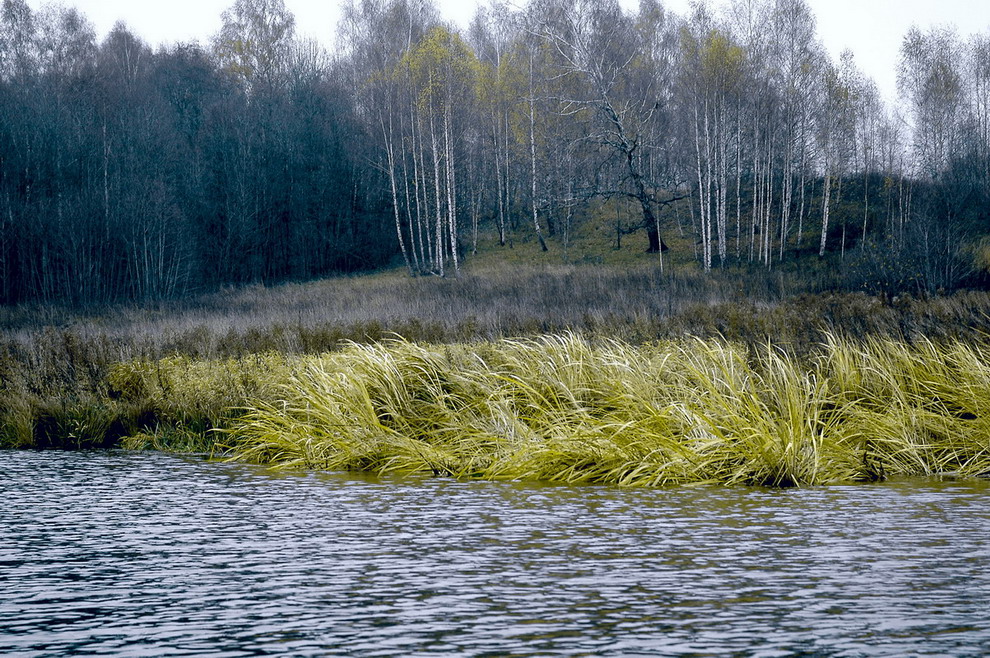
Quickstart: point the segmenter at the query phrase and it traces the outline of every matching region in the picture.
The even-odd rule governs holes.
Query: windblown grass
[[[253,397],[269,399],[262,389],[283,377],[262,373],[242,387],[244,370],[254,372],[251,359],[275,357],[294,364],[349,343],[374,344],[395,333],[419,344],[460,344],[575,332],[593,341],[609,337],[637,347],[694,335],[706,339],[723,337],[747,353],[770,343],[805,362],[831,332],[868,341],[871,336],[893,336],[909,344],[982,344],[990,328],[990,293],[966,291],[935,298],[885,298],[856,293],[814,293],[817,287],[799,277],[742,269],[706,274],[687,268],[659,270],[653,262],[647,265],[611,266],[544,265],[483,269],[477,263],[456,279],[418,278],[389,272],[272,287],[253,286],[155,306],[73,310],[50,307],[0,307],[0,448],[78,448],[126,445],[205,451],[212,446],[209,430],[224,426]],[[210,364],[216,387],[193,398],[182,393],[200,364]],[[114,379],[137,363],[144,364],[143,388],[122,396]]]
[[[638,347],[610,339],[592,342],[571,334],[435,348],[397,340],[370,345],[353,345],[338,353],[298,359],[275,399],[260,400],[233,421],[225,436],[235,458],[290,468],[344,469],[388,473],[424,472],[461,478],[520,479],[652,486],[707,482],[792,486],[875,480],[894,475],[990,475],[990,351],[960,343],[910,345],[892,340],[844,341],[833,337],[807,365],[769,345],[754,350],[722,340],[679,340]]]

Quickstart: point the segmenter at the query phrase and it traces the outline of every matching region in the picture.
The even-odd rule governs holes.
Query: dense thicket
[[[51,7],[33,15],[21,0],[7,0],[3,3],[0,61],[0,303],[29,300],[82,302],[170,297],[223,283],[284,280],[378,265],[393,252],[393,240],[378,220],[385,214],[379,177],[367,168],[354,107],[329,68],[296,44],[279,54],[277,77],[258,64],[242,66],[195,46],[174,46],[154,52],[120,25],[97,45],[92,28],[77,11]]]
[[[852,285],[888,292],[950,290],[983,268],[990,183],[990,33],[963,40],[947,30],[910,31],[901,47],[900,104],[890,108],[848,52],[833,62],[817,39],[814,17],[804,0],[734,0],[719,14],[700,4],[686,17],[668,12],[659,0],[642,0],[636,13],[624,11],[615,0],[532,0],[521,7],[492,0],[463,33],[442,22],[433,4],[419,0],[352,0],[345,5],[335,57],[294,37],[294,20],[281,0],[235,0],[210,46],[174,45],[154,51],[120,25],[98,44],[92,28],[76,10],[51,7],[33,13],[23,0],[3,0],[0,45],[0,302],[161,298],[226,283],[301,278],[377,265],[401,255],[411,274],[451,274],[483,239],[506,247],[525,235],[545,249],[566,249],[570,236],[609,199],[616,210],[612,237],[641,232],[645,250],[663,253],[675,225],[703,270],[737,264],[774,269],[781,262],[834,255]]]

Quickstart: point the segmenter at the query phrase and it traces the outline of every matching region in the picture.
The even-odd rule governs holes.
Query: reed
[[[296,358],[276,393],[233,418],[222,439],[235,458],[290,468],[348,469],[386,473],[424,472],[463,478],[522,479],[652,486],[701,482],[795,486],[878,479],[896,475],[990,475],[990,350],[957,342],[940,345],[926,341],[913,345],[888,339],[852,341],[830,336],[814,358],[806,362],[768,344],[756,349],[718,339],[668,341],[642,346],[565,334],[467,345],[428,346],[396,339],[370,345],[353,344],[338,353]]]

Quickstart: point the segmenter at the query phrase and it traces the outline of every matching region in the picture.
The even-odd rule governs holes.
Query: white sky
[[[962,36],[990,30],[990,0],[807,0],[818,20],[818,34],[835,59],[845,47],[852,50],[861,69],[874,79],[890,101],[895,97],[897,53],[904,34],[914,24],[924,27],[940,24],[956,25]],[[77,7],[95,24],[99,37],[105,35],[117,20],[123,20],[131,30],[153,45],[183,41],[198,40],[205,43],[219,28],[221,12],[233,4],[234,0],[62,0],[63,4]],[[285,0],[286,5],[296,16],[298,33],[330,43],[334,37],[341,0]],[[446,16],[466,27],[479,0],[438,0]],[[690,0],[664,0],[664,6],[679,13],[687,13]],[[636,9],[639,0],[619,0],[627,9]],[[43,0],[27,0],[34,10],[43,4]],[[710,0],[715,7],[725,4],[727,0]]]

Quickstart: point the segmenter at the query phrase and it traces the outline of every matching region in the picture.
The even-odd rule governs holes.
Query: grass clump
[[[462,478],[522,479],[652,486],[704,482],[793,486],[880,479],[892,475],[955,473],[972,476],[990,474],[990,352],[960,343],[910,345],[892,340],[846,341],[831,337],[814,358],[803,361],[768,344],[756,349],[718,339],[681,339],[637,347],[615,340],[588,341],[572,333],[534,338],[436,347],[395,340],[369,345],[354,344],[338,353],[298,358],[273,397],[259,399],[223,433],[236,458],[285,467],[358,470],[385,473],[423,472]]]
[[[156,361],[137,360],[113,365],[106,379],[107,394],[111,401],[111,407],[140,409],[140,414],[130,417],[129,432],[123,437],[122,446],[129,449],[151,449],[185,452],[214,452],[217,448],[213,430],[228,426],[248,401],[272,396],[275,382],[284,380],[290,366],[287,358],[274,352],[233,359],[197,360],[182,356],[174,356]]]
[[[77,449],[117,447],[185,452],[211,452],[217,450],[214,429],[228,426],[250,400],[271,397],[277,382],[284,380],[291,359],[278,354],[268,353],[237,358],[200,360],[184,356],[173,356],[155,360],[140,359],[100,365],[99,372],[41,381],[36,377],[7,378],[0,383],[0,399],[6,402],[0,409],[0,447]]]
[[[987,474],[990,470],[990,351],[985,344],[956,342],[940,345],[928,340],[920,340],[911,345],[889,339],[872,338],[861,344],[832,340],[828,352],[831,357],[825,365],[831,377],[838,382],[842,397],[856,403],[849,405],[849,421],[864,438],[864,461],[888,475],[930,475],[947,472]]]

